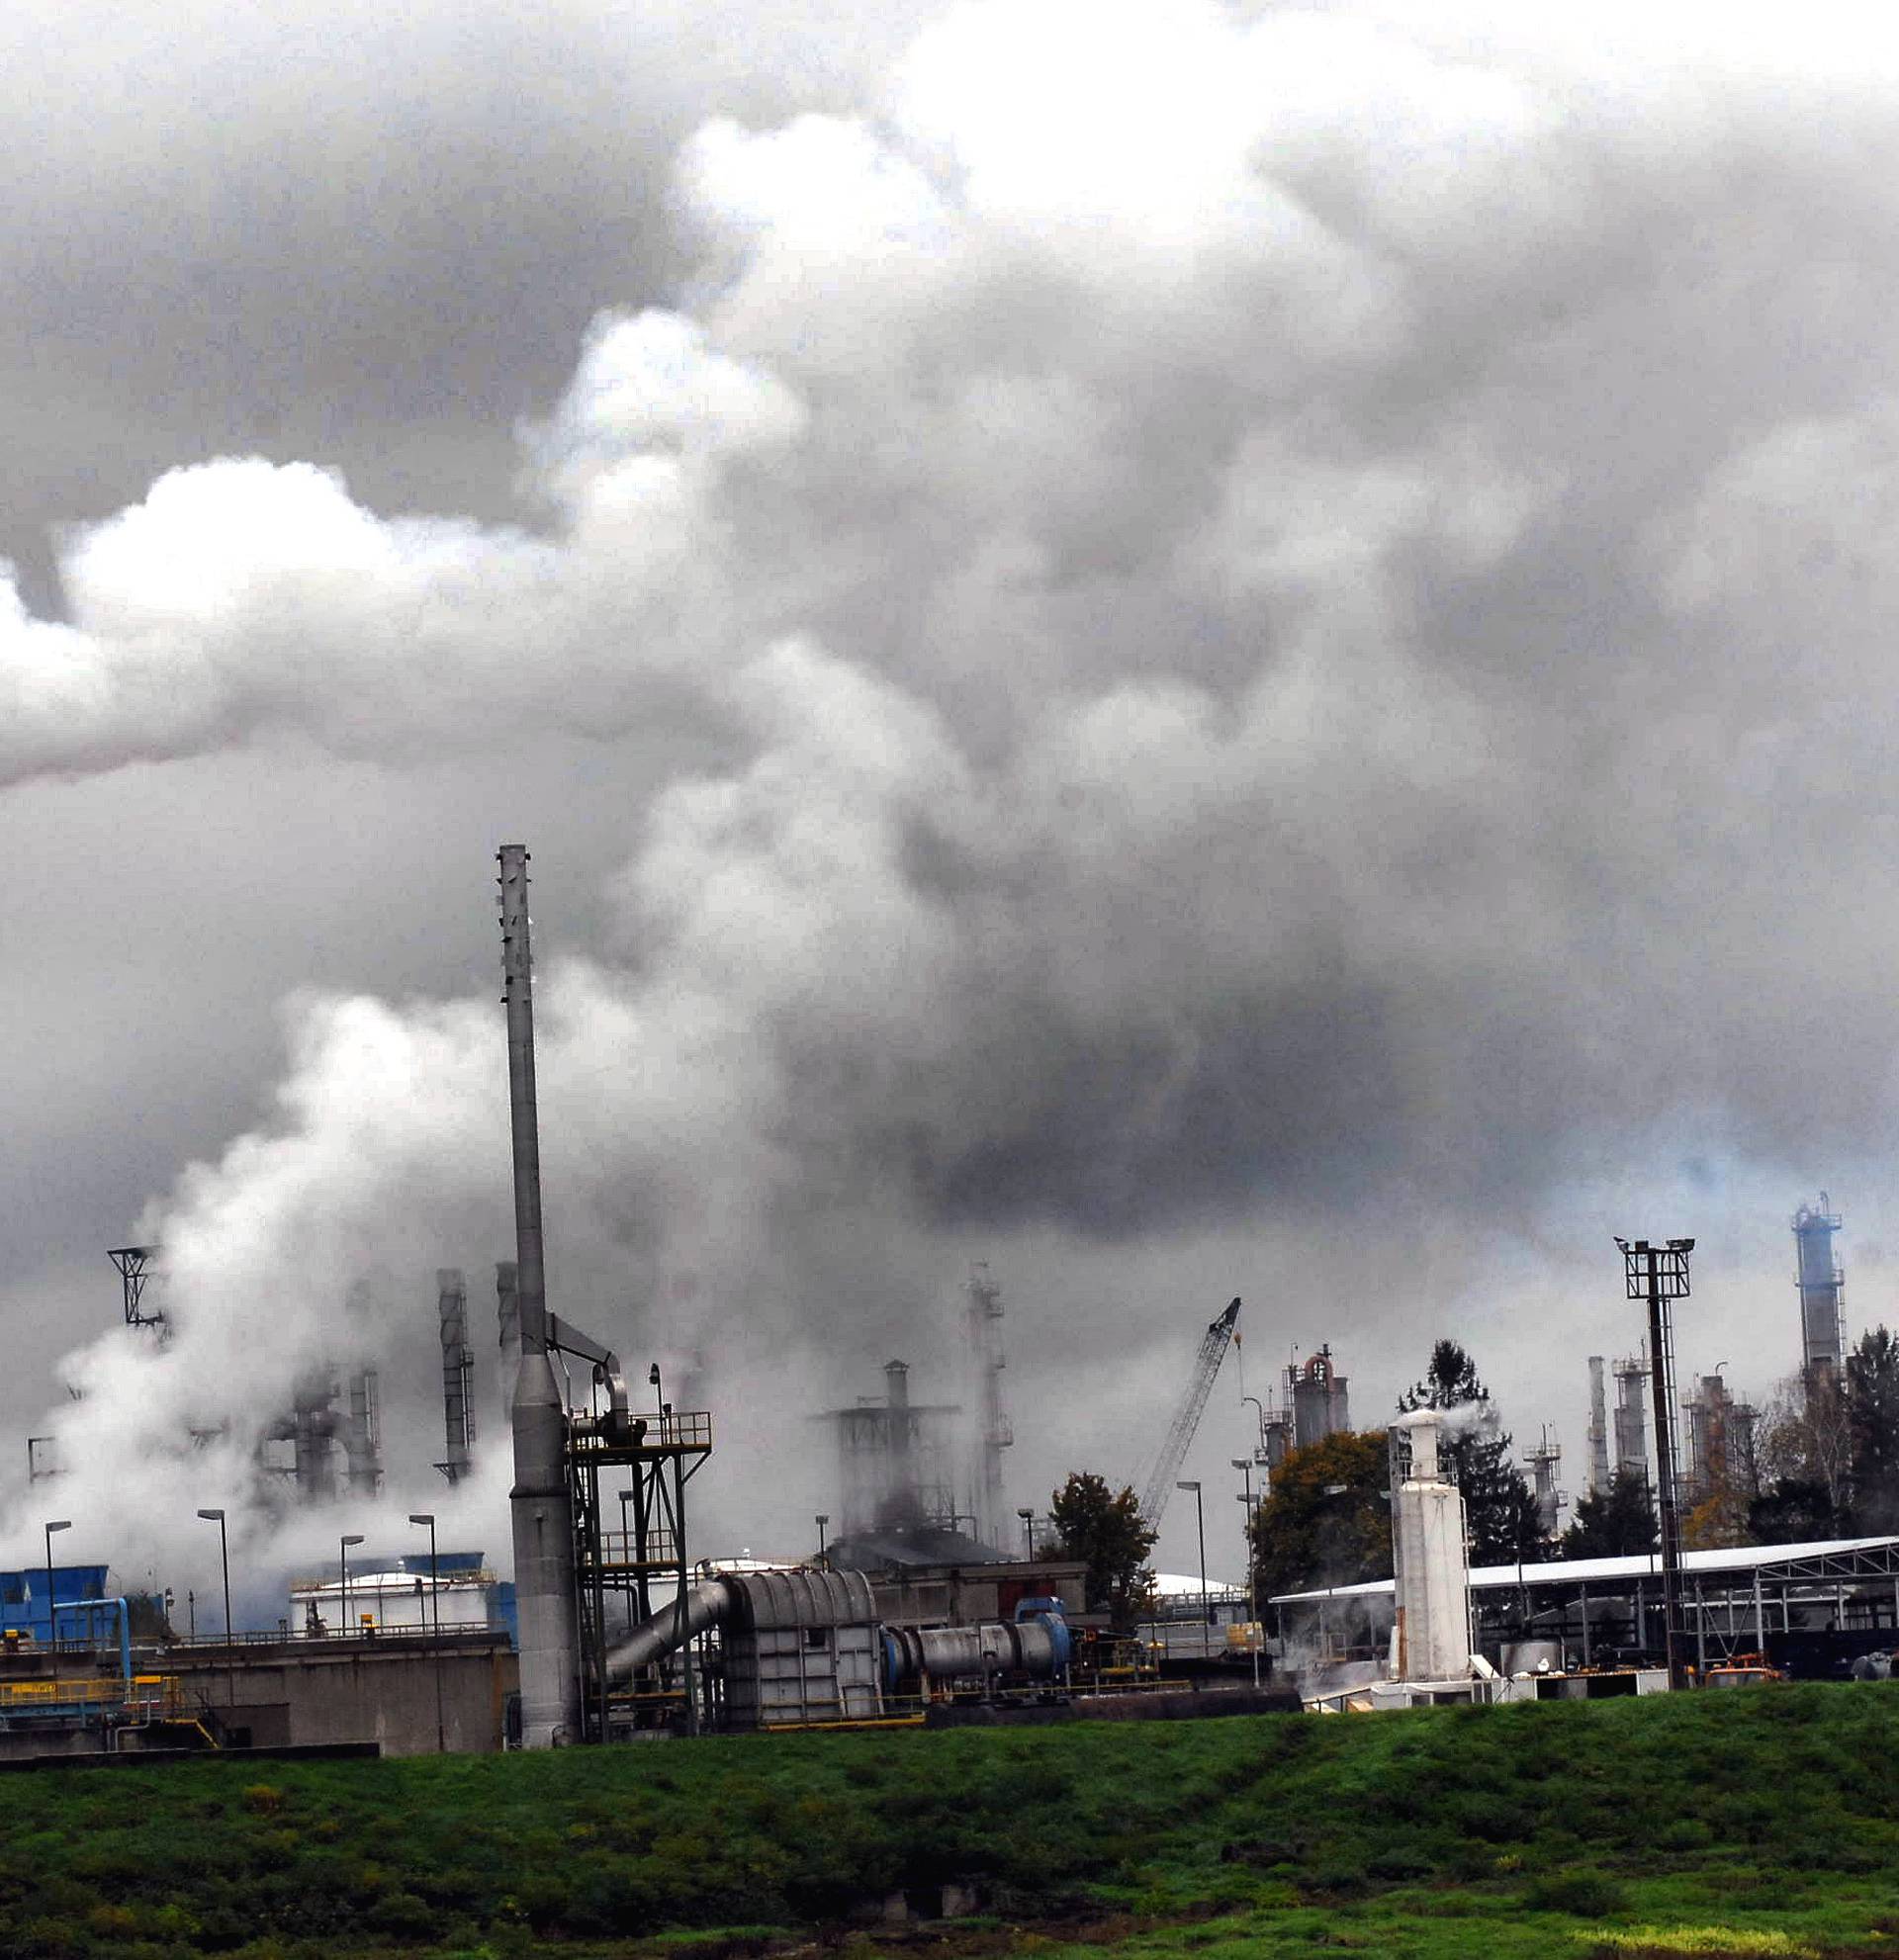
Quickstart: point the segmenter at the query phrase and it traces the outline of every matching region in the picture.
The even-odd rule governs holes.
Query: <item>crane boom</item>
[[[1241,1300],[1236,1296],[1218,1319],[1209,1325],[1200,1346],[1189,1382],[1145,1485],[1139,1505],[1140,1518],[1150,1531],[1157,1531],[1181,1466],[1194,1439],[1224,1355],[1233,1338]]]

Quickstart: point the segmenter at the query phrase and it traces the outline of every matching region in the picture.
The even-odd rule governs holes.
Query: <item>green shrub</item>
[[[1560,1913],[1585,1918],[1600,1918],[1615,1915],[1627,1910],[1625,1890],[1612,1879],[1593,1871],[1549,1876],[1531,1883],[1522,1897],[1525,1907],[1532,1911]]]

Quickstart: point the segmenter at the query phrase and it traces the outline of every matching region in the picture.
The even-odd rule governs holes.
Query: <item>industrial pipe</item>
[[[706,1578],[687,1589],[682,1600],[676,1600],[651,1615],[606,1656],[606,1675],[609,1683],[621,1682],[687,1644],[692,1639],[723,1622],[738,1605],[736,1590],[727,1580]]]
[[[938,1681],[1015,1673],[1050,1679],[1060,1676],[1070,1664],[1072,1642],[1066,1623],[1057,1613],[1023,1623],[922,1629],[886,1626],[883,1631],[886,1680],[892,1690],[930,1678]]]

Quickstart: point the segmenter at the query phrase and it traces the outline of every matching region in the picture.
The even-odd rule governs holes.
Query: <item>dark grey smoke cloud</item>
[[[1893,1131],[1889,514],[1899,496],[1899,400],[1889,348],[1894,51],[1854,17],[1611,10],[1582,35],[1493,8],[1224,11],[1154,4],[954,8],[914,38],[796,26],[753,74],[587,69],[583,132],[661,100],[636,141],[643,214],[586,278],[501,332],[502,298],[610,202],[555,162],[546,210],[502,204],[515,257],[453,235],[510,150],[580,139],[537,91],[574,43],[618,29],[579,14],[460,52],[424,121],[444,197],[402,177],[371,239],[363,347],[444,308],[466,259],[495,338],[434,336],[522,384],[518,456],[442,515],[393,516],[315,439],[311,463],[212,455],[65,535],[58,610],[26,596],[0,623],[0,774],[36,809],[63,778],[218,783],[228,822],[260,795],[245,757],[295,755],[317,799],[382,783],[390,824],[447,794],[455,830],[395,864],[380,927],[425,891],[410,951],[372,955],[326,900],[278,1099],[230,1118],[258,1076],[233,1070],[202,1164],[154,1211],[195,1316],[169,1397],[137,1379],[146,1440],[210,1397],[265,1293],[283,1336],[243,1388],[262,1407],[301,1353],[331,1339],[352,1273],[492,1257],[504,1162],[477,880],[489,781],[524,821],[565,919],[547,963],[550,1157],[569,1282],[637,1339],[704,1345],[755,1461],[783,1387],[929,1338],[963,1260],[989,1253],[1025,1295],[1023,1349],[1064,1377],[1028,1476],[1091,1452],[1133,1470],[1155,1370],[1231,1291],[1258,1297],[1270,1343],[1359,1343],[1367,1417],[1455,1330],[1521,1413],[1576,1407],[1583,1353],[1628,1344],[1606,1232],[1707,1227],[1727,1340],[1772,1376],[1782,1208],[1826,1177],[1873,1196]],[[324,80],[379,134],[407,101],[371,35]],[[412,333],[368,398],[380,423],[458,370]],[[218,963],[226,986],[275,995],[302,952],[281,927]],[[299,262],[349,271],[347,198],[294,215]],[[782,1521],[822,1485],[784,1449]],[[491,119],[470,74],[529,73]],[[664,182],[671,243],[645,230]]]

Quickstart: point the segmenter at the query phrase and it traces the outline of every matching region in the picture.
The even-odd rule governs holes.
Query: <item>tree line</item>
[[[1696,1501],[1683,1517],[1683,1543],[1690,1549],[1800,1542],[1899,1532],[1899,1340],[1881,1324],[1859,1338],[1838,1373],[1823,1371],[1782,1383],[1758,1418],[1726,1438],[1718,1462],[1700,1469]],[[1646,1473],[1616,1471],[1605,1488],[1579,1495],[1566,1530],[1546,1533],[1533,1491],[1472,1356],[1456,1341],[1436,1341],[1423,1374],[1400,1399],[1400,1408],[1466,1412],[1440,1431],[1440,1464],[1464,1497],[1473,1565],[1649,1554],[1660,1543],[1654,1493]],[[1392,1576],[1389,1432],[1341,1431],[1287,1454],[1249,1519],[1248,1537],[1258,1599]],[[1141,1519],[1133,1491],[1086,1471],[1073,1473],[1051,1499],[1048,1551],[1086,1562],[1089,1606],[1124,1628],[1152,1609],[1151,1532]]]

